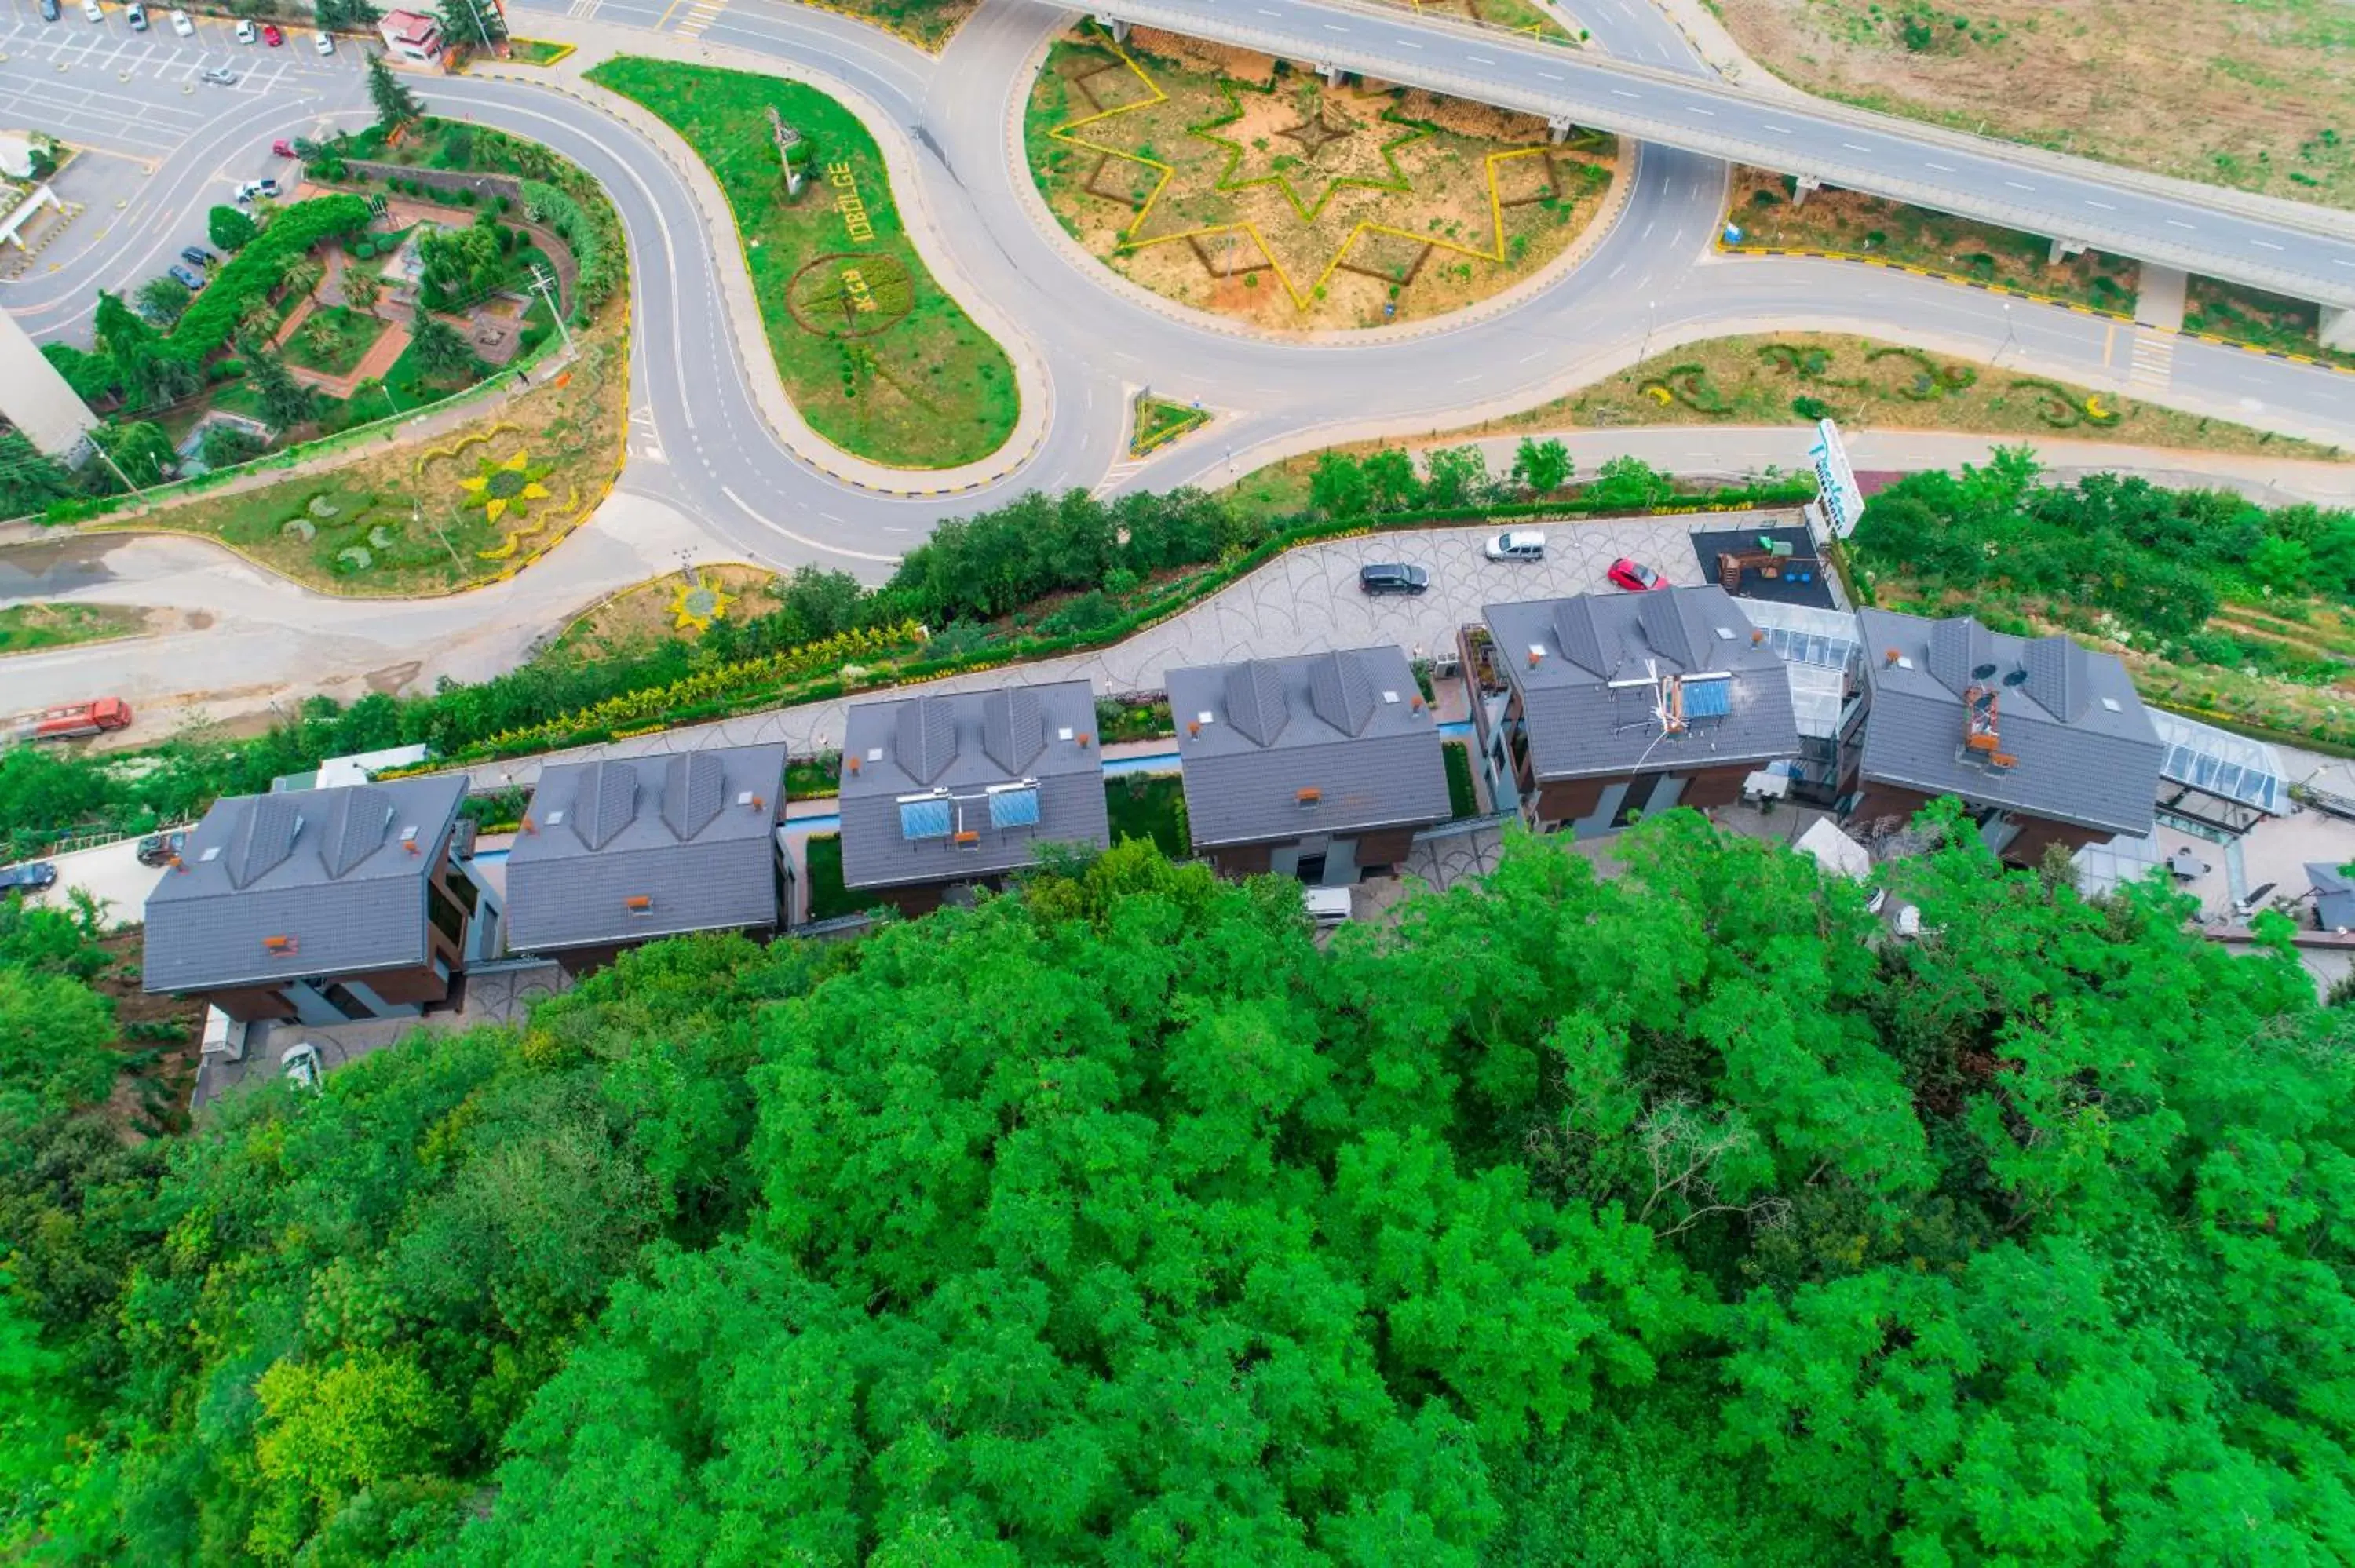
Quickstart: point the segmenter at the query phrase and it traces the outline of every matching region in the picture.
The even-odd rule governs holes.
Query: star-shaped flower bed
[[[550,493],[542,483],[553,465],[534,468],[527,451],[520,449],[506,459],[497,461],[486,455],[479,461],[477,473],[457,482],[472,499],[471,503],[482,505],[487,521],[496,524],[511,513],[521,515],[531,502],[547,499]]]

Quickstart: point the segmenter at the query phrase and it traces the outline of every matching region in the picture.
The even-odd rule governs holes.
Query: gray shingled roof
[[[1295,840],[1305,834],[1347,832],[1444,820],[1451,808],[1434,716],[1424,705],[1404,653],[1395,645],[1167,671],[1165,679],[1176,721],[1191,840],[1197,848]]]
[[[463,775],[443,775],[336,789],[224,799],[215,803],[184,845],[181,866],[165,874],[146,902],[143,985],[153,993],[272,985],[292,979],[353,975],[422,965],[428,955],[426,886],[440,860],[467,785]],[[273,952],[268,939],[287,938],[292,950]]]
[[[846,886],[860,888],[953,882],[998,874],[1029,865],[1041,842],[1107,847],[1109,832],[1092,685],[1080,680],[854,704],[847,712],[840,800],[842,861]],[[1035,780],[1035,822],[1028,821],[1033,800],[1019,787]]]
[[[1539,780],[1622,776],[1776,760],[1796,755],[1799,744],[1785,662],[1754,630],[1736,601],[1712,585],[1486,606],[1484,615],[1498,663],[1521,694],[1532,768]],[[1710,683],[1685,678],[1726,674],[1722,715],[1696,714]],[[1658,714],[1664,701],[1683,700],[1689,711],[1682,730],[1668,731]],[[1664,694],[1664,679],[1686,681],[1681,692]]]
[[[782,814],[786,747],[764,744],[550,766],[540,775],[527,817],[531,830],[517,834],[506,862],[507,947],[517,952],[551,952],[628,943],[694,931],[769,928],[780,923],[773,828]]]
[[[2164,747],[2121,662],[2058,636],[2030,640],[1994,632],[1966,617],[1937,620],[1870,609],[1859,611],[1870,699],[1860,764],[1862,778],[2109,832],[2140,835],[2149,832]],[[1966,748],[1966,696],[1976,685],[1993,692],[1997,750],[2016,761],[2003,768]]]

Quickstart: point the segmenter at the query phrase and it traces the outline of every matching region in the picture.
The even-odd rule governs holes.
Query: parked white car
[[[258,32],[254,23],[250,20],[240,19],[236,25],[234,31],[238,41],[243,44],[251,45],[258,41]]]
[[[1546,536],[1541,531],[1516,530],[1498,534],[1486,543],[1484,552],[1487,559],[1500,561],[1540,561],[1545,557]]]
[[[314,48],[320,56],[332,56],[336,50],[333,37],[323,30],[314,34]]]
[[[101,23],[103,19],[103,11],[99,0],[83,0],[82,12],[87,20],[92,23]]]
[[[195,32],[193,21],[184,10],[176,9],[169,13],[169,19],[174,32],[180,37],[192,37]]]
[[[303,1042],[282,1051],[280,1059],[282,1075],[300,1088],[314,1092],[320,1089],[324,1068],[319,1050],[315,1043]]]

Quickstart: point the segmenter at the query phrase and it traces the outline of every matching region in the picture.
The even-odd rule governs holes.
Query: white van
[[[1323,929],[1347,923],[1352,918],[1352,902],[1349,889],[1346,887],[1303,887],[1303,909],[1314,927]]]
[[[1545,557],[1546,537],[1542,532],[1531,530],[1516,530],[1498,534],[1487,542],[1484,554],[1489,560],[1535,562]]]

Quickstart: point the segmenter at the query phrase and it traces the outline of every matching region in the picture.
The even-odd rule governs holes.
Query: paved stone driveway
[[[1493,564],[1481,552],[1494,527],[1433,529],[1358,536],[1295,549],[1180,616],[1106,650],[949,678],[918,690],[959,691],[1079,677],[1090,679],[1099,693],[1160,690],[1167,669],[1391,641],[1428,657],[1452,647],[1455,630],[1490,602],[1611,590],[1604,573],[1617,556],[1632,556],[1680,585],[1700,581],[1688,536],[1692,528],[1788,525],[1797,514],[1760,513],[1541,524],[1550,540],[1547,558],[1540,563]],[[847,703],[835,701],[778,710],[474,769],[477,787],[531,782],[544,762],[664,753],[709,746],[784,740],[796,756],[838,747]],[[1425,595],[1368,598],[1356,586],[1361,565],[1402,560],[1427,567],[1433,581]]]

